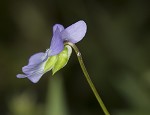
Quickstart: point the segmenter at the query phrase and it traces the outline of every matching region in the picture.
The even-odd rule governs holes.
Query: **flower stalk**
[[[107,109],[101,98],[96,89],[87,71],[83,61],[82,56],[79,50],[76,45],[70,42],[65,42],[64,46],[65,45],[68,45],[72,47],[74,50],[76,54],[81,67],[85,77],[87,81],[95,96],[102,109],[105,114],[106,115],[110,115],[110,114]]]

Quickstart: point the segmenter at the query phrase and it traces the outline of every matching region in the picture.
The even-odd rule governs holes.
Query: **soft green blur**
[[[52,28],[54,24],[58,23],[62,24],[66,27],[79,20],[83,20],[87,23],[88,29],[86,36],[81,42],[77,43],[77,45],[81,52],[90,75],[106,106],[112,115],[150,115],[150,2],[147,0],[72,0],[36,0],[32,1],[28,0],[2,0],[0,10],[1,15],[0,22],[1,29],[0,34],[0,69],[1,67],[0,76],[0,115],[103,115],[102,111],[84,77],[77,60],[75,53],[73,53],[67,65],[61,70],[53,76],[51,72],[46,73],[38,83],[36,84],[31,83],[28,79],[17,79],[16,74],[21,73],[21,68],[28,63],[29,57],[35,53],[40,52],[44,52],[50,45],[50,41],[52,37]]]

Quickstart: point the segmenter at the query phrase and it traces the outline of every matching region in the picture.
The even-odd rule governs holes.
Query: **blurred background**
[[[88,29],[87,33],[83,40],[77,44],[77,45],[81,52],[89,73],[96,87],[108,109],[112,115],[150,115],[150,5],[149,0],[71,0],[1,0],[0,7],[0,68],[1,68],[0,75],[0,115],[104,115],[90,88],[85,79],[77,60],[75,53],[73,53],[67,65],[53,76],[52,77],[51,72],[46,73],[37,84],[33,84],[27,79],[17,79],[15,74],[22,73],[21,67],[27,65],[29,57],[35,53],[40,52],[44,52],[50,45],[50,41],[52,37],[52,28],[54,24],[58,23],[62,24],[66,27],[80,20],[83,20],[87,23]]]

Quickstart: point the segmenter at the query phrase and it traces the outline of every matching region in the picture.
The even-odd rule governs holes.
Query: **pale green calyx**
[[[63,51],[57,55],[58,57],[56,62],[53,68],[52,69],[52,73],[54,74],[66,65],[69,59],[72,52],[72,48],[68,45],[65,46]]]
[[[52,56],[48,58],[46,64],[45,65],[44,72],[50,71],[54,66],[58,58],[58,57],[59,56],[55,55],[53,56]]]
[[[50,56],[47,60],[45,64],[44,70],[45,74],[46,72],[51,70],[52,68],[52,74],[54,74],[66,65],[69,59],[72,52],[72,48],[68,45],[65,45],[64,49],[63,50],[63,51],[56,55],[52,56]]]

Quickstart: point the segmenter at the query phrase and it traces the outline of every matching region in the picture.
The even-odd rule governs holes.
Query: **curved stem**
[[[87,71],[82,58],[81,54],[79,50],[75,44],[69,42],[65,42],[65,45],[69,45],[70,46],[74,49],[76,53],[81,67],[86,79],[92,90],[94,94],[102,109],[105,114],[106,115],[110,115],[110,114],[107,109],[103,102],[96,89]]]

